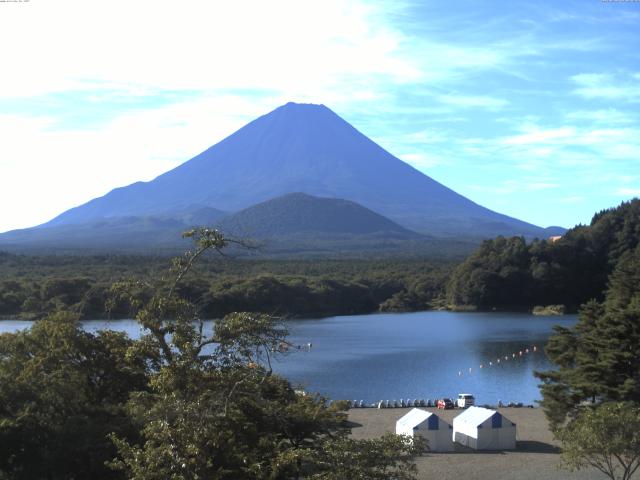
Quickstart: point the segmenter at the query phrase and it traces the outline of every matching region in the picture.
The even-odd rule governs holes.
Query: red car
[[[453,409],[454,405],[451,399],[449,398],[438,399],[436,407],[437,406],[438,409]]]

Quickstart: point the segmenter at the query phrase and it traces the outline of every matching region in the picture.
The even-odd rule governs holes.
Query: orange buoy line
[[[510,360],[511,359],[516,359],[538,351],[537,347],[538,346],[534,345],[530,347],[526,347],[521,350],[514,352],[510,355],[504,355],[504,357],[497,357],[495,361],[491,360],[486,363],[479,364],[479,369],[489,368],[496,364],[496,365]],[[458,376],[460,377],[464,376],[463,370],[458,370]],[[473,374],[473,367],[468,367],[468,374]]]

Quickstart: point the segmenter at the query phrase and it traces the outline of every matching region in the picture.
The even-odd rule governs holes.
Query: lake
[[[572,326],[576,321],[576,315],[546,317],[520,313],[467,313],[428,311],[415,313],[345,316],[287,322],[292,343],[302,346],[299,350],[295,348],[274,363],[274,370],[309,391],[318,392],[332,399],[364,400],[367,404],[381,400],[454,397],[459,393],[473,393],[478,404],[515,401],[530,404],[541,398],[533,371],[553,368],[542,352],[554,325]],[[82,323],[88,332],[108,328],[127,332],[132,337],[140,336],[140,328],[134,320],[86,321]],[[0,332],[27,328],[31,322],[0,321]]]

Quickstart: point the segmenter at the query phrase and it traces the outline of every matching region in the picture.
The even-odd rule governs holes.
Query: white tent
[[[430,451],[439,452],[448,452],[454,450],[452,438],[452,426],[440,418],[434,413],[429,412],[414,408],[398,420],[396,424],[396,434],[408,435],[409,436],[419,435],[427,440]]]
[[[453,440],[458,443],[477,450],[511,450],[516,448],[516,425],[498,412],[494,410],[472,406],[453,419]]]

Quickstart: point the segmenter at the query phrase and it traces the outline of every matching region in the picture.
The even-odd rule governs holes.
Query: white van
[[[463,393],[458,395],[456,403],[456,406],[460,408],[466,408],[475,404],[475,400],[474,396],[470,394]]]

